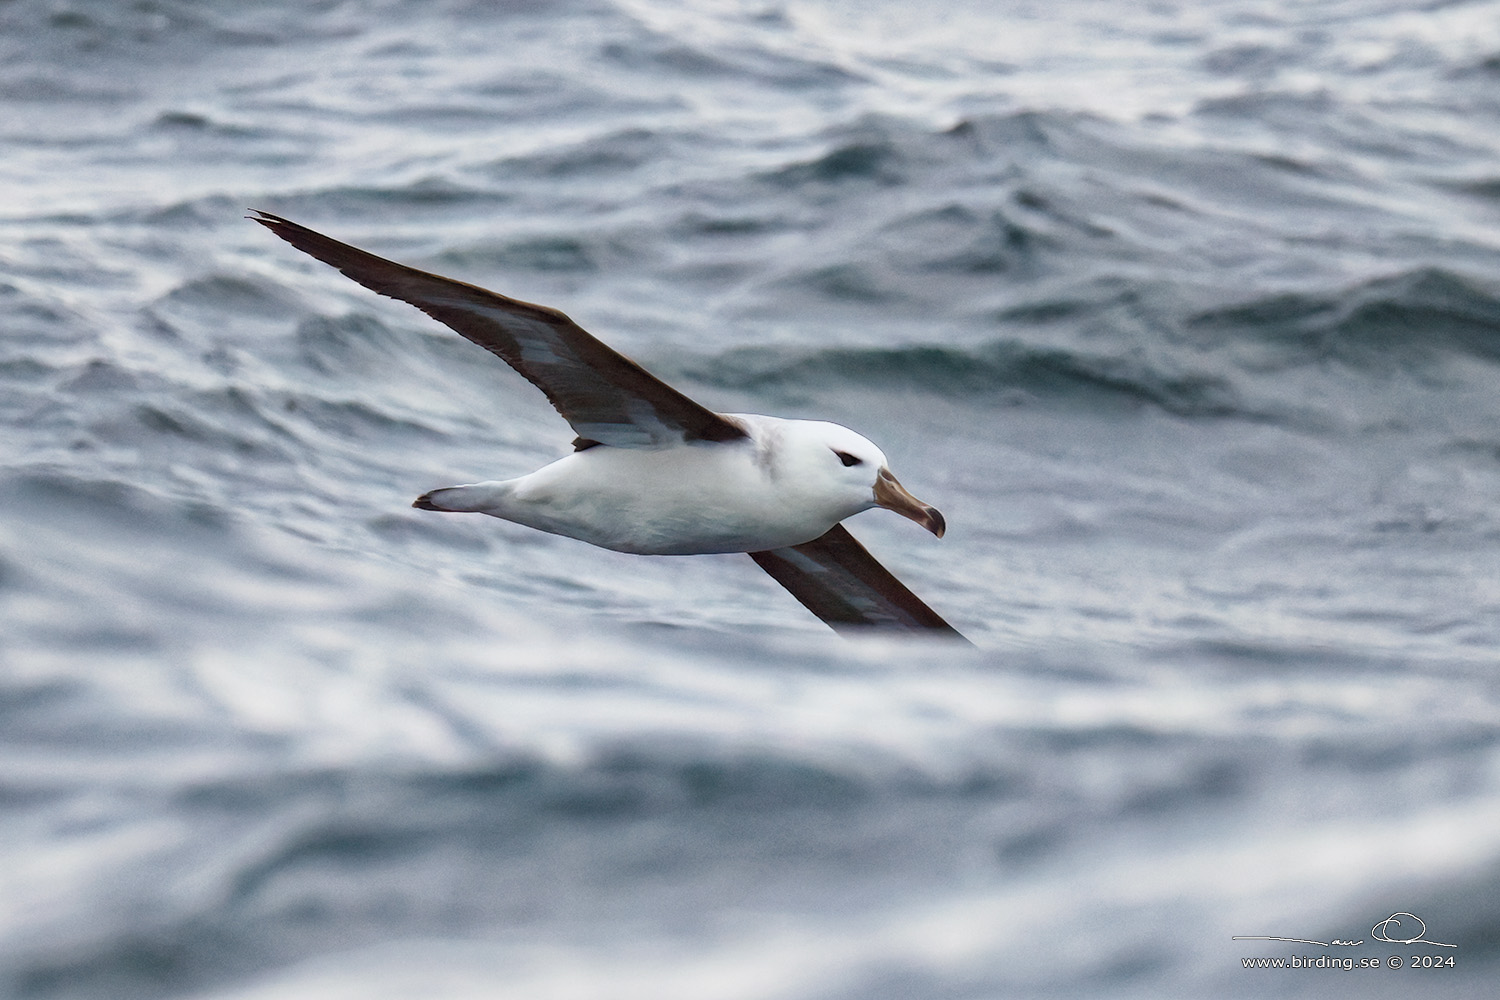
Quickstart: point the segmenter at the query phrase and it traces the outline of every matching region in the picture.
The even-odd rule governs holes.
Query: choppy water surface
[[[1500,3],[1049,3],[44,3],[0,6],[0,653],[0,995],[18,998],[827,998],[1491,995],[1500,953],[1500,507]],[[407,506],[427,488],[527,472],[565,451],[572,432],[520,378],[410,309],[375,297],[240,218],[250,206],[277,212],[400,260],[556,306],[712,407],[836,419],[880,442],[903,481],[949,516],[943,542],[879,511],[851,522],[873,551],[979,646],[838,640],[744,558],[635,559],[478,517],[439,517]],[[1403,969],[1245,970],[1242,957],[1401,957]],[[1379,943],[1371,927],[1397,910],[1420,915],[1437,946]],[[1232,941],[1234,934],[1365,941],[1356,947]],[[1411,970],[1420,955],[1456,958],[1454,968]]]

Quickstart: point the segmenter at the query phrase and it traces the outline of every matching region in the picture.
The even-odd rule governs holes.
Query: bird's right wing
[[[938,633],[967,642],[962,635],[886,570],[842,525],[837,525],[812,542],[784,548],[749,553],[752,559],[814,614],[838,631],[876,629]]]
[[[739,424],[707,409],[590,335],[558,310],[513,299],[470,284],[411,268],[350,246],[278,216],[258,211],[254,219],[296,248],[336,268],[355,281],[380,294],[408,302],[497,356],[538,387],[578,434],[577,448],[600,444],[631,448],[647,448],[693,441],[728,442],[749,437]]]

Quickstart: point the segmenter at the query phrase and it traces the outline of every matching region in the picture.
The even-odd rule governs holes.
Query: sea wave
[[[1175,302],[1150,304],[1159,326],[1145,346],[1139,336],[1098,336],[1095,332],[1121,303],[1110,283],[1000,311],[994,322],[1016,328],[1015,334],[962,346],[923,342],[878,346],[736,348],[678,369],[696,381],[754,391],[802,390],[842,384],[884,393],[918,389],[981,405],[1013,405],[1031,398],[1091,407],[1127,402],[1148,404],[1179,416],[1275,419],[1288,414],[1264,380],[1267,375],[1339,365],[1374,392],[1391,378],[1450,373],[1428,387],[1438,393],[1466,376],[1452,368],[1466,359],[1489,365],[1500,363],[1500,287],[1449,269],[1420,267],[1325,292],[1275,292],[1242,302],[1194,311],[1179,295]],[[1146,286],[1129,293],[1132,300],[1149,299],[1153,290]],[[1468,381],[1475,386],[1485,378],[1483,368]]]
[[[1185,326],[1196,333],[1232,338],[1238,351],[1254,359],[1242,362],[1267,371],[1333,362],[1376,374],[1428,369],[1450,355],[1464,355],[1492,363],[1500,362],[1500,285],[1444,268],[1425,266],[1371,279],[1345,289],[1320,293],[1300,292],[1280,293],[1200,312],[1186,317]]]
[[[774,393],[791,388],[806,390],[843,383],[879,392],[925,391],[973,403],[1013,406],[1032,398],[1054,400],[1074,399],[1093,407],[1121,402],[1150,404],[1182,416],[1225,416],[1248,413],[1237,400],[1228,379],[1204,374],[1168,374],[1130,359],[1038,346],[1009,338],[970,348],[929,345],[882,348],[791,349],[743,348],[715,356],[710,364],[683,369],[695,381]]]

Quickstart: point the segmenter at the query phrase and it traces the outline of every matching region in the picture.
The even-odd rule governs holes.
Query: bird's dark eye
[[[841,462],[846,467],[852,467],[862,464],[862,459],[846,452],[836,450],[835,453]]]

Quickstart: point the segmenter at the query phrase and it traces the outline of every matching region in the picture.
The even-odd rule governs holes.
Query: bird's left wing
[[[558,310],[513,299],[473,285],[408,267],[355,248],[275,215],[257,211],[255,220],[295,247],[336,268],[355,281],[383,295],[408,302],[499,357],[539,388],[578,434],[577,448],[600,444],[631,448],[648,448],[694,441],[728,442],[749,437],[743,427],[695,402],[589,334]]]
[[[887,630],[935,632],[965,641],[963,636],[884,568],[842,525],[837,525],[815,540],[795,546],[749,553],[752,559],[810,611],[837,630],[883,629]]]

